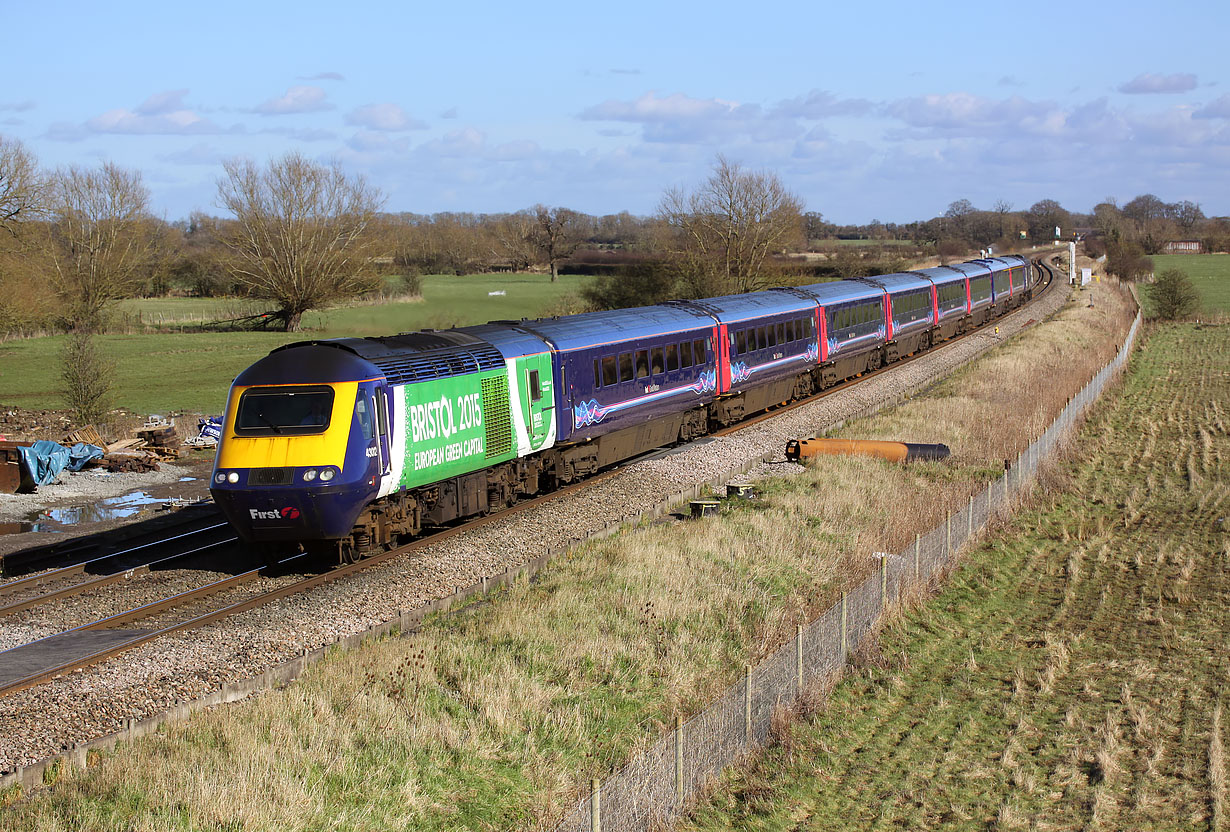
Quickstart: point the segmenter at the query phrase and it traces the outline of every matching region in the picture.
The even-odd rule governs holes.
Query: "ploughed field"
[[[1037,510],[1018,515],[1001,534],[971,554],[939,596],[895,622],[820,711],[787,730],[783,743],[716,793],[684,827],[695,830],[863,828],[1036,829],[1228,829],[1225,743],[1230,739],[1230,647],[1230,328],[1174,325],[1154,330],[1132,362],[1121,394],[1102,406],[1083,431],[1075,460],[1058,472]]]

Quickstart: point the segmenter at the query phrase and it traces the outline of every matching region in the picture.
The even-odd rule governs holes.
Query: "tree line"
[[[1020,211],[1004,199],[983,210],[964,198],[951,203],[941,216],[909,223],[833,224],[811,210],[771,172],[752,170],[719,155],[708,178],[692,187],[665,190],[653,215],[642,217],[625,212],[599,216],[541,203],[513,213],[388,213],[382,192],[363,178],[291,153],[261,165],[244,159],[226,162],[218,179],[216,204],[224,216],[198,212],[173,223],[155,217],[141,173],[109,163],[44,170],[24,144],[0,136],[0,333],[28,330],[103,331],[110,309],[122,298],[153,295],[240,296],[267,301],[273,315],[261,319],[291,331],[299,328],[304,312],[392,287],[399,293],[416,294],[419,275],[541,270],[556,279],[561,270],[595,275],[579,304],[593,309],[626,306],[672,298],[712,296],[825,277],[852,277],[904,268],[912,256],[964,257],[979,249],[1007,250],[1023,242],[1053,241],[1056,226],[1066,238],[1078,229],[1091,238],[1090,253],[1108,255],[1108,269],[1128,280],[1150,272],[1148,257],[1173,239],[1199,239],[1208,251],[1230,247],[1230,220],[1208,217],[1192,202],[1167,203],[1148,193],[1119,206],[1108,198],[1087,214],[1067,211],[1054,199],[1043,199]],[[873,245],[841,245],[853,239]]]

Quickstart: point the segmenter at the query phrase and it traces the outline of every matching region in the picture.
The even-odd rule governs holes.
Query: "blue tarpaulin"
[[[84,443],[77,443],[70,449],[49,440],[38,440],[28,447],[22,446],[18,447],[22,465],[28,478],[35,486],[48,484],[54,481],[65,468],[74,471],[79,471],[91,460],[102,457],[105,452],[100,446]]]
[[[70,453],[68,449],[50,440],[38,440],[28,447],[22,446],[18,448],[22,464],[30,478],[37,486],[52,483],[70,462]]]
[[[105,453],[104,449],[96,445],[85,443],[78,443],[69,448],[70,461],[67,467],[72,471],[79,471],[89,462],[94,459],[103,457]]]

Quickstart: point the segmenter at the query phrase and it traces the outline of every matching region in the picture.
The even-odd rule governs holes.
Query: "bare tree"
[[[682,262],[685,278],[694,293],[724,293],[750,291],[763,286],[765,261],[770,255],[799,245],[802,233],[802,200],[785,188],[775,173],[746,170],[719,154],[712,175],[695,191],[689,194],[680,189],[668,190],[660,203],[659,216],[679,235],[674,255]]]
[[[999,217],[999,236],[1002,240],[1007,234],[1006,225],[1008,214],[1012,211],[1013,203],[1007,200],[999,199],[993,205],[993,210]]]
[[[71,328],[88,332],[100,329],[107,306],[119,299],[130,296],[142,285],[152,259],[157,236],[157,223],[148,212],[149,193],[139,172],[105,162],[99,169],[85,169],[74,166],[58,171],[51,186],[50,254],[53,265],[52,280],[63,307],[63,315]]]
[[[1183,229],[1184,233],[1189,233],[1196,223],[1205,218],[1201,208],[1199,204],[1184,200],[1167,206],[1167,214]]]
[[[557,281],[559,263],[575,252],[583,240],[579,228],[582,215],[569,209],[560,207],[552,208],[539,204],[531,209],[534,221],[530,228],[529,242],[533,245],[541,259],[546,261],[551,275],[552,282]]]
[[[0,136],[0,229],[15,237],[21,222],[39,218],[45,213],[47,193],[45,177],[39,171],[36,159],[21,142]]]
[[[525,271],[536,258],[537,250],[533,243],[536,218],[527,211],[519,211],[501,217],[495,222],[492,231],[492,237],[494,241],[494,254],[505,259],[513,271]]]
[[[361,177],[349,177],[336,166],[323,166],[293,152],[271,162],[263,171],[250,160],[232,160],[224,164],[225,176],[218,180],[219,204],[237,218],[225,240],[233,255],[227,267],[252,296],[277,302],[277,316],[287,331],[298,331],[304,312],[365,291],[375,282],[371,261],[379,242],[371,227],[384,198]]]

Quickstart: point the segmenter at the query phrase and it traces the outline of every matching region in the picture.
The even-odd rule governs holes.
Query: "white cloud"
[[[1189,73],[1180,73],[1167,75],[1152,73],[1143,73],[1118,88],[1120,92],[1128,94],[1165,94],[1186,92],[1196,88],[1197,84],[1197,76]]]
[[[21,112],[33,109],[36,105],[33,99],[25,99],[25,100],[13,102],[0,102],[0,111],[8,111]]]
[[[1200,119],[1219,118],[1230,119],[1230,95],[1224,95],[1202,108],[1195,111],[1193,116]]]
[[[186,149],[158,155],[159,160],[176,164],[210,166],[219,166],[228,156],[212,146],[201,143],[197,143]]]
[[[135,134],[154,135],[158,134],[189,135],[220,134],[230,132],[242,132],[242,128],[225,129],[189,110],[183,109],[166,112],[155,115],[147,115],[121,108],[108,111],[85,122],[85,128],[91,133]]]
[[[772,111],[776,116],[814,120],[838,116],[866,115],[874,110],[875,104],[867,99],[841,99],[828,91],[820,90],[812,90],[808,94],[781,101]]]
[[[284,95],[266,100],[252,110],[263,115],[282,115],[306,113],[332,109],[333,105],[327,102],[325,91],[319,87],[304,85],[291,86]]]
[[[156,93],[147,98],[143,103],[136,108],[135,112],[142,115],[159,115],[184,110],[182,100],[189,90],[185,89],[178,89]]]
[[[392,132],[427,129],[427,124],[408,115],[399,105],[387,102],[370,104],[359,107],[347,114],[346,119],[347,124],[358,126],[373,130]]]
[[[345,81],[345,77],[341,74],[336,72],[323,72],[310,76],[299,76],[299,80],[322,80]]]
[[[738,104],[718,99],[695,99],[680,93],[660,97],[652,91],[632,102],[609,100],[589,108],[581,113],[580,118],[586,120],[626,121],[640,123],[659,123],[681,120],[716,119],[731,115],[739,108]]]
[[[274,134],[301,141],[312,142],[333,140],[337,138],[337,132],[320,128],[299,128],[277,127],[263,129],[257,132],[264,134]]]

